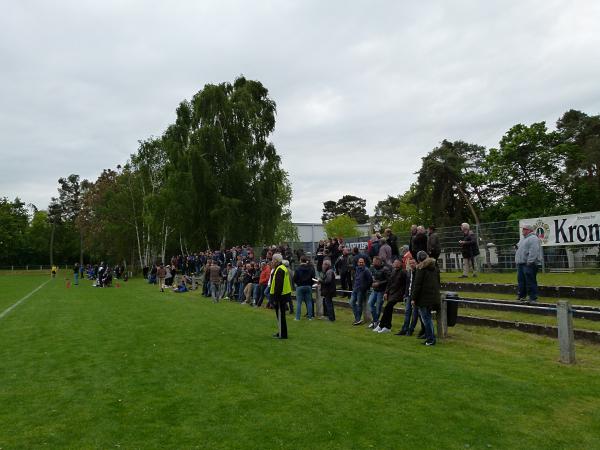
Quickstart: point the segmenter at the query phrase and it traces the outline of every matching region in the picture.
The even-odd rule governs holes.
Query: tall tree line
[[[544,121],[528,125],[518,124],[510,128],[502,137],[497,147],[488,149],[477,144],[444,140],[424,157],[415,181],[407,191],[397,196],[390,196],[377,203],[372,221],[376,227],[391,226],[397,231],[406,231],[411,223],[435,224],[439,226],[454,226],[465,221],[473,223],[502,221],[523,218],[600,210],[600,115],[591,116],[577,110],[569,110],[558,119],[555,130],[549,131]]]
[[[71,263],[77,261],[105,259],[144,266],[173,253],[185,253],[239,243],[271,243],[275,236],[280,219],[289,220],[288,206],[291,199],[291,187],[276,150],[270,139],[275,126],[276,105],[260,82],[239,77],[232,83],[208,84],[188,101],[182,101],[176,109],[176,119],[161,136],[140,140],[138,149],[123,166],[104,170],[94,181],[82,180],[75,174],[59,179],[58,195],[52,199],[46,211],[35,211],[32,215],[18,198],[12,203],[5,199],[0,202],[0,215],[12,218],[0,230],[0,264]],[[27,255],[21,251],[35,242],[35,249]]]

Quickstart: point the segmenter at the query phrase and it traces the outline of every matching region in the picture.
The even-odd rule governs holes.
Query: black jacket
[[[332,269],[328,269],[325,273],[322,274],[320,279],[321,289],[321,295],[324,297],[335,297],[336,293],[336,285],[335,274]]]
[[[407,274],[404,270],[400,269],[393,269],[389,279],[387,285],[385,292],[388,296],[388,301],[393,301],[397,302],[402,300],[405,294],[407,287]]]
[[[432,307],[435,309],[440,303],[440,274],[433,258],[427,258],[417,266],[417,270],[413,284],[411,299],[417,306]]]
[[[312,265],[306,264],[300,264],[296,269],[293,276],[293,281],[296,286],[310,286],[314,283],[312,279],[315,277],[315,271]]]

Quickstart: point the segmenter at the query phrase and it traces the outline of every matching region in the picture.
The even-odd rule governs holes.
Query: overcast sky
[[[44,209],[55,192],[58,178],[73,173],[95,180],[102,170],[124,163],[136,149],[138,140],[160,135],[175,118],[175,107],[208,83],[231,82],[238,74],[263,82],[278,106],[277,123],[273,140],[293,183],[292,212],[295,221],[320,221],[322,202],[348,194],[365,197],[370,214],[377,201],[405,191],[414,180],[422,158],[443,139],[463,140],[491,147],[513,124],[546,121],[551,128],[561,114],[572,107],[593,115],[600,112],[600,1],[414,1],[154,1],[23,1],[0,0],[0,196],[19,197]]]

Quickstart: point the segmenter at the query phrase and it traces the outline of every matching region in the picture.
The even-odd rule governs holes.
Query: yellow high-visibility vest
[[[275,279],[278,271],[281,270],[284,272],[284,278],[283,289],[281,295],[290,294],[292,290],[291,291],[291,286],[289,274],[288,269],[284,264],[280,264],[275,270],[273,274],[273,277],[271,281],[270,294],[273,295],[275,290]]]

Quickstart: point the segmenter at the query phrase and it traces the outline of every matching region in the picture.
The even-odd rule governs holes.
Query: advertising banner
[[[600,245],[600,212],[587,213],[568,215],[527,219],[519,220],[519,226],[521,229],[523,225],[532,225],[543,246],[587,245]]]

